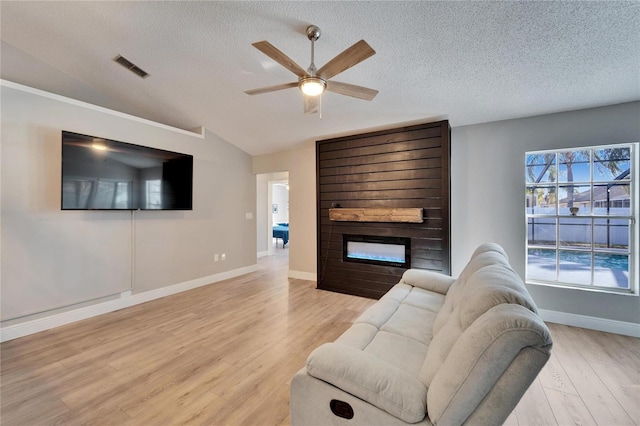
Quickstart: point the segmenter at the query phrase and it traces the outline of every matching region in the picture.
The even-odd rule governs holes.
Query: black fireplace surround
[[[433,122],[317,141],[316,146],[317,220],[317,288],[372,298],[380,298],[396,284],[408,268],[428,270],[450,274],[449,219],[450,198],[449,155],[450,130],[448,120]],[[339,206],[343,209],[422,209],[422,223],[373,220],[372,216],[332,219],[330,211]],[[402,246],[392,248],[390,258],[386,258],[385,250],[394,245]],[[359,253],[363,247],[372,254]]]

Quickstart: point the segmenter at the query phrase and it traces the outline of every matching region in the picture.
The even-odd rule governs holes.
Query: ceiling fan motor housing
[[[319,38],[321,34],[320,28],[314,25],[310,25],[309,27],[308,25],[306,32],[308,37],[310,41],[317,41]]]

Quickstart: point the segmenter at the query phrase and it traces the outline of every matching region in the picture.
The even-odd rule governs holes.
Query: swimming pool
[[[527,263],[527,279],[546,281],[570,283],[585,285],[593,285],[601,287],[629,288],[629,254],[604,253],[593,252],[593,277],[591,272],[592,258],[591,252],[587,252],[547,249],[529,249]],[[556,263],[556,252],[560,258]]]

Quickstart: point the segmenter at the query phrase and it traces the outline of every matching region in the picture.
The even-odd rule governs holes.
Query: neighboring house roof
[[[630,194],[627,192],[629,188],[628,181],[626,184],[622,183],[613,185],[609,189],[609,201],[618,200],[625,200],[630,198]],[[594,201],[603,201],[607,200],[607,185],[603,184],[604,185],[594,185],[594,195],[593,197]],[[575,202],[589,202],[591,196],[590,191],[583,191],[574,195],[573,200]],[[567,204],[569,200],[569,196],[560,200],[560,204]]]

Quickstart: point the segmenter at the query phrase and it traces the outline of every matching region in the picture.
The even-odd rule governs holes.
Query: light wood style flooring
[[[360,313],[375,301],[369,299],[316,290],[313,282],[287,278],[287,250],[280,250],[280,255],[260,259],[257,272],[5,343],[0,346],[0,424],[7,425],[97,424],[102,425],[236,425],[285,425],[289,423],[289,381],[315,347],[340,335]],[[509,425],[640,425],[640,339],[550,324],[554,345],[552,357],[507,421]]]

